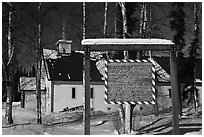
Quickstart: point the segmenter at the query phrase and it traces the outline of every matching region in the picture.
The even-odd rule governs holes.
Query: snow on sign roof
[[[175,44],[170,40],[162,39],[157,39],[151,38],[153,39],[149,39],[139,38],[141,39],[133,38],[124,39],[108,38],[102,38],[98,39],[85,39],[81,41],[81,44],[84,45],[138,45],[136,44],[141,45],[148,45],[146,44],[153,45],[171,45]]]
[[[95,51],[120,50],[170,50],[170,45],[171,45],[175,44],[170,40],[162,39],[153,39],[155,38],[150,39],[140,38],[141,39],[133,38],[124,39],[108,38],[100,38],[98,39],[85,39],[81,41],[81,44],[84,46],[90,46],[91,51]]]

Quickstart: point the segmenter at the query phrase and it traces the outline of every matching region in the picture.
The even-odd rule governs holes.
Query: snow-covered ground
[[[13,116],[14,124],[12,125],[8,125],[6,124],[5,113],[5,109],[2,109],[2,134],[5,135],[44,135],[48,134],[59,135],[83,135],[82,116],[81,114],[74,113],[70,113],[62,112],[60,113],[42,114],[43,124],[37,124],[36,121],[36,112],[31,110],[26,109],[17,107],[13,107]],[[114,134],[114,129],[111,125],[111,121],[104,121],[103,122],[104,118],[93,118],[91,121],[91,134],[96,134],[98,135],[103,134],[101,135],[108,134]]]
[[[4,117],[5,113],[5,108],[2,109],[2,134],[5,135],[50,135],[48,134],[57,135],[83,135],[82,116],[80,113],[68,113],[64,112],[58,113],[42,114],[43,124],[36,124],[36,112],[34,111],[18,107],[13,107],[13,115],[14,125],[7,125]],[[134,113],[133,121],[134,121],[133,129],[136,130],[132,133],[138,135],[143,135],[147,134],[149,135],[164,134],[162,135],[168,134],[172,134],[171,117],[172,119],[171,115],[168,111],[167,113],[162,113],[158,116],[150,115],[143,116],[139,113]],[[114,135],[118,133],[115,130],[118,123],[113,121],[119,117],[114,113],[108,114],[99,112],[91,117],[91,125],[90,123],[91,131],[91,135]],[[187,116],[180,118],[180,130],[181,134],[202,134],[202,110],[198,112],[201,114],[198,118],[194,116],[193,110],[192,110],[185,113]]]

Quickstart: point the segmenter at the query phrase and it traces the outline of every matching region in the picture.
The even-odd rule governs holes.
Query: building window
[[[72,99],[76,99],[76,88],[72,88]]]
[[[91,98],[94,98],[94,88],[91,88]]]
[[[171,89],[167,89],[169,90],[169,98],[171,98]]]

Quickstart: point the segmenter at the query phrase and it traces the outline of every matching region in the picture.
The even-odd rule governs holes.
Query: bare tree
[[[103,28],[104,32],[104,37],[108,36],[107,35],[107,17],[108,19],[107,15],[108,17],[107,11],[108,13],[108,2],[105,2],[105,4],[104,8],[105,6],[104,11],[104,30]]]
[[[13,13],[13,8],[12,10],[13,6],[12,3],[8,3],[9,7],[9,12],[8,33],[8,61],[5,67],[6,72],[7,86],[7,93],[6,108],[6,112],[5,117],[7,118],[8,122],[8,124],[13,124],[12,113],[12,105],[13,83],[13,64],[14,48],[13,42],[12,29],[12,25],[13,21],[12,23]]]
[[[193,73],[194,71],[193,76],[193,86],[192,86],[194,90],[193,94],[194,96],[194,104],[195,110],[197,113],[198,101],[195,85],[196,81],[196,75],[195,70],[196,66],[195,68],[196,64],[196,56],[197,52],[196,52],[198,48],[198,43],[199,39],[198,37],[199,33],[198,28],[198,15],[199,9],[197,4],[195,2],[194,5],[194,31],[195,35],[194,33],[195,37],[194,41],[195,45],[194,43],[193,47],[194,45],[193,50],[192,56],[194,64],[193,65]]]
[[[200,11],[199,5],[198,3],[194,3],[193,6],[193,10],[194,14],[193,18],[194,24],[194,38],[189,49],[189,59],[188,57],[190,69],[189,71],[191,72],[191,76],[189,76],[191,80],[189,81],[191,81],[191,85],[189,89],[189,90],[191,94],[191,98],[190,96],[189,102],[193,101],[194,105],[194,107],[197,115],[198,99],[198,93],[197,93],[198,91],[196,87],[196,63],[197,51],[199,47],[198,48],[199,40],[199,25],[198,27],[199,21],[198,19],[199,15],[199,9]]]
[[[122,12],[121,8],[120,3],[116,3],[116,17],[115,28],[116,38],[121,37],[123,33],[123,23],[122,25],[123,20],[122,16]],[[122,127],[121,126],[122,132],[123,134],[125,131],[125,112],[124,108],[122,104],[121,104],[118,106],[119,110],[120,119]],[[120,54],[120,51],[116,51],[119,52]],[[118,130],[119,134],[120,134],[120,133]]]
[[[140,15],[140,20],[139,35],[140,38],[145,38],[146,37],[145,33],[147,26],[147,7],[145,2],[143,2],[141,6]],[[137,59],[141,59],[142,57],[143,51],[139,50],[141,51],[137,51]]]
[[[131,115],[130,117],[131,113],[131,105],[129,104],[127,104],[123,107],[125,107],[125,131],[126,133],[130,133],[131,129],[131,122],[132,124]],[[127,31],[127,22],[126,7],[125,3],[126,4],[125,2],[122,2],[120,3],[122,15],[123,21],[123,39],[126,39]],[[123,51],[124,53],[124,59],[127,60],[129,59],[129,56],[128,51]]]
[[[37,97],[36,95],[37,99],[37,123],[43,124],[42,123],[41,108],[41,7],[42,3],[40,2],[38,6],[39,14],[38,32],[38,43],[36,45],[36,64],[37,68],[36,73],[36,91],[37,95],[36,93]]]
[[[19,24],[21,24],[19,30],[18,35],[15,39],[18,43],[20,45],[22,44],[26,46],[29,46],[29,49],[32,53],[32,50],[35,51],[36,63],[36,74],[36,87],[37,111],[37,123],[42,123],[41,112],[41,66],[42,60],[41,62],[42,56],[42,29],[44,25],[46,20],[46,16],[48,15],[50,11],[57,11],[58,14],[59,12],[59,11],[56,4],[54,3],[50,5],[44,5],[44,7],[46,8],[42,9],[42,3],[37,3],[29,4],[31,3],[26,3],[22,5],[18,4],[16,4],[17,6],[15,7],[24,7],[22,8],[21,8],[21,12],[19,16],[21,16],[21,19]],[[26,18],[30,18],[28,19],[33,21],[33,22],[27,25]]]
[[[83,2],[83,24],[82,28],[83,30],[83,34],[82,35],[83,39],[85,39],[86,29],[86,4],[87,3]]]

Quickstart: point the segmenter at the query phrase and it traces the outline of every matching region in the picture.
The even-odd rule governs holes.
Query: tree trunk
[[[125,133],[127,133],[127,134],[131,132],[131,125],[132,121],[131,116],[131,106],[132,105],[128,104],[123,105],[125,106]],[[123,20],[123,39],[126,39],[127,31],[127,22],[126,13],[126,9],[125,2],[121,2],[121,8]],[[127,60],[129,59],[129,56],[128,51],[124,51],[124,59]]]
[[[123,24],[120,23],[124,21],[123,20],[124,19],[120,17],[124,17],[121,15],[122,11],[122,6],[121,8],[120,3],[116,3],[116,23],[115,21],[116,25],[115,23],[116,27],[115,25],[116,29],[115,27],[116,34],[116,38],[121,37],[121,34],[123,34]],[[125,113],[124,108],[122,104],[120,104],[118,108],[119,108],[119,112],[121,124],[122,126],[121,128],[122,130],[120,134],[122,133],[123,135],[125,132]],[[119,19],[123,19],[121,20]],[[120,52],[119,50],[118,52]]]
[[[108,2],[105,2],[104,15],[104,37],[108,36],[107,35],[107,17],[108,13],[107,15],[108,7]]]
[[[104,32],[104,38],[108,37],[107,36],[107,21],[108,17],[106,16],[108,16],[107,11],[108,13],[108,2],[105,2],[104,11],[104,30],[103,28]],[[109,51],[106,51],[106,58],[109,59]]]
[[[198,100],[196,88],[196,71],[195,73],[196,69],[195,70],[196,66],[196,51],[198,47],[198,39],[199,41],[198,34],[199,36],[198,29],[198,6],[195,2],[194,5],[194,31],[195,39],[193,40],[197,39],[197,43],[194,44],[193,47],[194,45],[193,50],[193,56],[192,54],[193,58],[193,84],[192,82],[193,92],[194,106],[196,114],[197,114]]]
[[[121,9],[123,21],[123,39],[126,39],[127,29],[127,24],[126,11],[125,2],[121,2]],[[124,59],[129,59],[128,51],[124,51]]]
[[[36,65],[37,70],[36,75],[37,73],[36,78],[36,86],[37,102],[37,123],[42,124],[41,109],[41,4],[40,2],[38,7],[39,11],[39,16],[40,20],[39,18],[38,31],[38,41],[37,45],[36,54],[37,55],[36,58],[37,58]]]
[[[83,25],[82,23],[83,34],[82,35],[83,39],[85,39],[85,35],[86,27],[86,11],[85,13],[86,9],[86,4],[87,3],[83,2]]]
[[[13,41],[12,36],[12,20],[13,14],[12,7],[12,3],[8,3],[9,7],[9,15],[8,32],[8,62],[6,66],[7,76],[7,93],[6,108],[6,112],[5,116],[7,119],[8,124],[13,124],[12,113],[12,105],[13,83],[13,69],[12,58],[13,60],[14,47],[12,41]]]
[[[9,71],[8,75],[7,88],[7,95],[6,106],[7,104],[6,111],[6,117],[8,121],[7,120],[7,124],[13,124],[12,111],[12,103],[13,97],[12,99],[13,95],[13,81],[12,83],[13,79],[11,74],[12,70],[11,67],[7,70]]]
[[[140,38],[144,38],[144,32],[146,28],[145,17],[146,17],[145,12],[146,14],[146,8],[145,10],[146,6],[146,5],[143,1],[140,13],[140,26],[139,30]],[[137,59],[141,59],[142,55],[142,52],[144,51],[138,50],[137,53]]]

